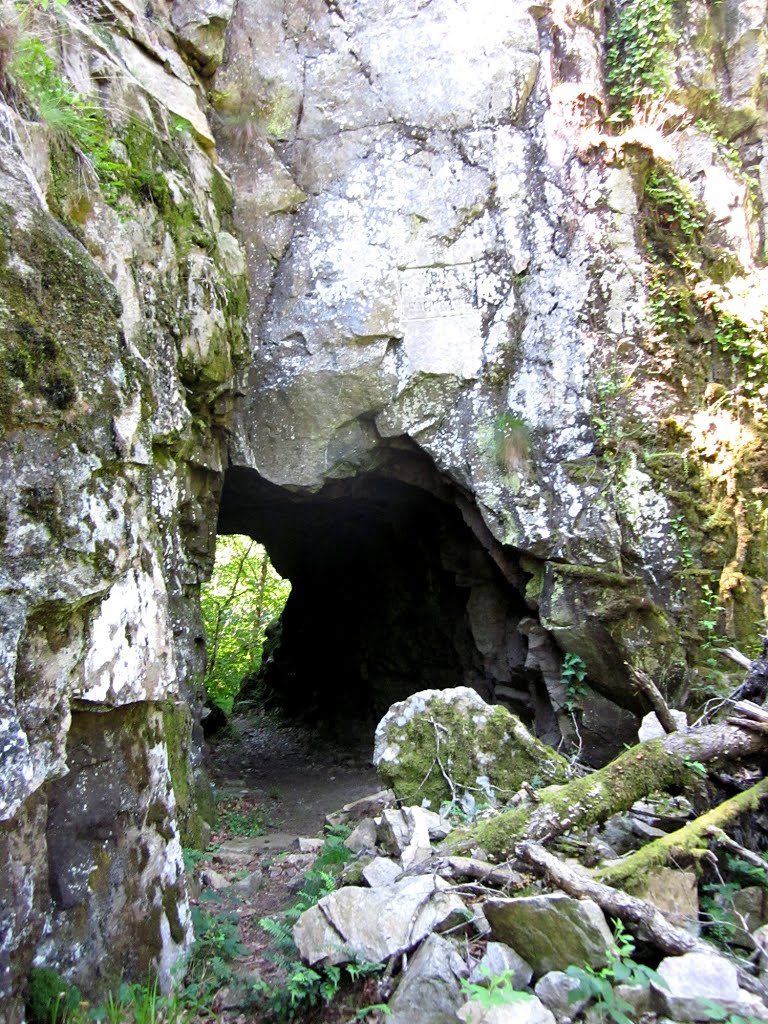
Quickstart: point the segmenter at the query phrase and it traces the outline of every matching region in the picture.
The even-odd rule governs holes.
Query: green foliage
[[[316,970],[307,966],[298,957],[292,934],[293,926],[303,913],[336,888],[338,873],[343,865],[352,858],[352,853],[342,844],[349,833],[348,827],[328,829],[324,845],[312,866],[305,874],[302,887],[294,904],[286,910],[280,918],[262,918],[258,923],[272,941],[271,957],[282,969],[282,979],[279,984],[271,985],[262,979],[255,984],[254,993],[265,1011],[279,1024],[293,1020],[297,1014],[334,998],[345,981],[354,982],[365,976],[383,971],[385,965],[354,961],[342,967],[331,966]]]
[[[514,971],[508,970],[495,975],[491,973],[487,966],[483,965],[480,973],[485,975],[481,983],[475,983],[462,979],[460,985],[462,993],[470,1000],[478,1002],[485,1011],[497,1007],[528,1000],[533,997],[528,993],[517,990],[514,983],[515,978]]]
[[[68,983],[55,971],[49,968],[32,968],[29,977],[26,1004],[27,1016],[30,1024],[64,1024],[79,1005],[80,997],[78,989]]]
[[[215,913],[203,907],[192,907],[192,918],[195,940],[185,965],[184,986],[182,990],[184,1005],[193,1008],[198,1015],[205,1014],[218,990],[233,981],[232,962],[249,951],[240,941],[238,917],[236,913]]]
[[[671,63],[677,36],[672,23],[673,5],[672,0],[628,0],[616,6],[608,28],[606,62],[606,81],[614,109],[613,119],[622,122],[630,120],[635,107],[646,105],[663,94],[669,88]]]
[[[616,1024],[634,1024],[633,1018],[627,1014],[633,1013],[633,1006],[615,992],[614,985],[646,986],[652,981],[660,987],[668,987],[663,978],[652,968],[636,963],[632,958],[635,946],[632,936],[626,932],[621,921],[614,918],[614,942],[609,952],[607,965],[599,970],[588,965],[583,968],[572,965],[567,968],[565,973],[579,981],[579,987],[569,994],[569,999],[574,1003],[577,999],[586,998],[594,1000],[594,1008],[600,1015],[602,1020],[609,1019]]]
[[[585,684],[587,673],[586,666],[583,660],[579,655],[572,653],[566,653],[564,657],[561,672],[561,679],[566,689],[566,699],[563,706],[567,712],[574,713],[580,709],[581,699],[588,694],[588,688]]]
[[[93,1007],[80,998],[79,990],[74,986],[67,985],[55,971],[44,969],[33,969],[30,978],[30,994],[27,1004],[27,1013],[30,1024],[189,1024],[200,1019],[199,1007],[191,1005],[186,993],[182,991],[165,996],[159,995],[155,980],[146,985],[135,983],[122,983],[116,992],[110,992],[102,1003]]]
[[[706,222],[706,211],[702,204],[694,198],[688,185],[667,166],[657,162],[652,168],[646,180],[644,191],[645,196],[655,211],[659,228],[676,236],[682,236],[686,243],[692,243],[699,239]]]
[[[708,1016],[707,1019],[714,1022],[722,1022],[722,1024],[760,1024],[761,1019],[751,1015],[745,1017],[729,1010],[723,1006],[709,999],[700,1000],[702,1006],[706,1011]]]
[[[251,801],[222,801],[217,808],[217,814],[219,825],[235,836],[257,837],[265,834],[268,828],[274,824],[268,812]]]
[[[260,668],[267,625],[280,615],[290,592],[290,583],[279,576],[273,568],[263,547],[246,537],[234,535],[218,538],[214,569],[210,581],[201,588],[201,605],[208,643],[208,665],[205,682],[208,697],[225,711],[229,711],[245,677],[256,672]]]

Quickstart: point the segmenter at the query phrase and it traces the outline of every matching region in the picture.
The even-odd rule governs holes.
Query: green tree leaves
[[[210,581],[201,589],[201,604],[208,645],[208,664],[205,681],[208,697],[225,711],[229,711],[245,677],[256,672],[260,668],[267,625],[280,615],[290,592],[290,582],[281,578],[272,565],[264,548],[248,537],[234,535],[219,538],[214,569]]]

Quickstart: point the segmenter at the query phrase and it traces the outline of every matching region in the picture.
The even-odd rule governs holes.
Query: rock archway
[[[557,721],[546,692],[558,657],[552,646],[542,645],[542,631],[523,595],[530,576],[522,569],[518,555],[495,542],[469,498],[437,472],[428,457],[403,439],[380,452],[369,470],[349,478],[327,481],[318,491],[304,491],[275,486],[245,467],[231,468],[226,478],[219,522],[220,532],[247,533],[265,544],[278,571],[291,579],[293,589],[282,618],[279,639],[263,673],[272,698],[292,714],[317,722],[347,719],[372,724],[392,702],[420,689],[470,685],[489,700],[503,701],[551,740],[559,737]]]

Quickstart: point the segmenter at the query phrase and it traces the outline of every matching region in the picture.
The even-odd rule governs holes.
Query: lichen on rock
[[[505,802],[517,792],[524,782],[539,785],[564,781],[567,776],[567,761],[533,736],[517,718],[501,705],[490,706],[473,690],[466,686],[448,689],[420,691],[392,706],[376,729],[374,760],[380,777],[405,804],[424,804],[436,810],[445,802],[458,802],[469,792],[478,804]]]

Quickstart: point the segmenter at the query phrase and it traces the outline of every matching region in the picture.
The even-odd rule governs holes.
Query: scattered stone
[[[732,913],[737,924],[736,930],[730,938],[730,942],[747,949],[756,949],[752,934],[768,922],[766,915],[766,890],[761,886],[748,886],[734,892],[731,898]]]
[[[389,1003],[391,1014],[386,1017],[389,1024],[459,1024],[457,1011],[464,1001],[459,981],[467,976],[467,968],[453,943],[433,933],[424,942],[416,953]]]
[[[200,873],[200,880],[203,886],[218,891],[227,888],[230,884],[230,880],[222,874],[211,868],[205,868]]]
[[[316,838],[298,837],[296,841],[296,845],[300,853],[305,854],[318,854],[322,849],[324,844],[324,840],[320,838]]]
[[[224,51],[226,27],[232,16],[235,0],[175,0],[171,9],[171,22],[177,39],[182,48],[186,51],[201,73],[207,76],[212,75],[222,62]]]
[[[700,935],[698,887],[696,875],[692,870],[683,870],[665,867],[660,867],[648,872],[645,888],[636,895],[656,906],[671,923],[685,929],[694,935]]]
[[[232,887],[238,896],[245,897],[254,895],[261,887],[263,883],[263,872],[258,868],[251,872],[245,877],[235,882]]]
[[[529,997],[509,1004],[486,1008],[479,1000],[472,1000],[464,1004],[458,1012],[457,1017],[465,1024],[556,1024],[555,1018],[536,996]]]
[[[576,978],[570,976],[561,971],[550,971],[541,978],[537,983],[534,990],[536,995],[541,1001],[555,1016],[558,1021],[564,1018],[572,1018],[576,1016],[587,1006],[590,1001],[589,997],[580,997],[571,999],[571,995],[580,987],[580,981]]]
[[[358,958],[377,963],[414,946],[431,932],[453,926],[468,918],[468,913],[463,902],[443,879],[417,875],[381,888],[343,887],[323,898],[319,903],[302,914],[294,928],[294,939],[302,957],[311,965],[321,962],[327,965],[346,963]]]
[[[377,857],[368,864],[363,869],[362,873],[365,880],[371,888],[375,888],[392,884],[402,873],[402,867],[396,862],[390,858],[381,857]]]
[[[473,968],[470,975],[470,981],[480,984],[489,977],[511,971],[514,989],[525,989],[529,984],[533,975],[533,970],[528,962],[509,946],[501,942],[491,941],[487,943],[484,954],[480,960]]]
[[[560,893],[513,899],[491,899],[485,901],[483,908],[495,939],[507,943],[516,949],[523,949],[536,977],[553,970],[563,970],[571,964],[588,964],[599,969],[606,964],[613,939],[602,911],[592,900],[577,900]]]
[[[430,839],[434,842],[439,842],[446,838],[452,830],[452,827],[448,821],[437,813],[426,808],[421,808],[424,817],[426,822]]]
[[[681,956],[664,958],[657,971],[667,984],[666,989],[652,981],[651,985],[653,1005],[657,1013],[662,1013],[677,1021],[705,1021],[711,1019],[711,1011],[707,1006],[708,1001],[715,1002],[728,1011],[737,1013],[744,1004],[744,994],[739,987],[736,967],[728,960],[715,954],[689,953]]]
[[[617,985],[614,989],[616,995],[626,1001],[632,1008],[634,1015],[638,1018],[644,1014],[652,1012],[652,994],[649,986],[639,985]]]
[[[655,712],[650,712],[643,717],[638,733],[638,741],[642,743],[653,739],[662,738],[667,735],[659,720]],[[688,726],[687,717],[685,712],[671,709],[671,715],[677,725],[678,731],[686,731]]]
[[[465,790],[474,792],[481,788],[480,779],[487,780],[491,788],[504,796],[512,796],[525,781],[536,775],[546,783],[566,780],[567,761],[529,733],[520,720],[501,705],[488,705],[475,690],[464,686],[443,690],[424,690],[392,705],[377,727],[373,760],[381,777],[391,786],[399,799],[406,803],[420,803],[427,799],[433,809]],[[450,764],[451,789],[444,777],[441,765]]]
[[[377,826],[375,821],[369,817],[361,821],[347,838],[344,842],[345,847],[354,853],[360,853],[369,850],[375,849],[377,840]]]
[[[381,822],[378,828],[378,839],[384,850],[393,856],[399,858],[404,869],[427,860],[432,854],[428,826],[424,811],[420,806],[402,808],[402,810],[386,809],[382,812]]]
[[[383,789],[345,805],[339,810],[326,815],[326,824],[330,826],[336,826],[362,820],[367,817],[378,817],[386,807],[392,807],[396,800],[394,792],[390,789]]]

